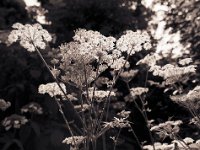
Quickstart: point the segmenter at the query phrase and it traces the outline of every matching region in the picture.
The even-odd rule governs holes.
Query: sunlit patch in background
[[[151,11],[155,13],[155,14],[149,22],[149,26],[151,34],[152,34],[153,38],[157,40],[156,53],[160,54],[164,57],[170,57],[175,59],[176,58],[181,57],[185,54],[189,54],[189,49],[191,45],[189,42],[185,47],[184,45],[180,43],[182,37],[179,31],[175,33],[172,33],[172,28],[167,28],[166,30],[166,23],[167,25],[166,18],[167,18],[166,14],[176,7],[176,5],[170,5],[170,8],[167,4],[167,3],[162,4],[159,2],[154,1],[156,0],[143,0],[142,3],[145,7],[151,9]]]
[[[41,7],[41,3],[39,2],[37,1],[39,0],[24,0],[24,2],[26,6],[26,10],[27,10],[29,14],[32,14],[32,17],[37,20],[40,24],[49,25],[52,23],[48,21],[47,20],[45,14],[49,12],[48,11]]]

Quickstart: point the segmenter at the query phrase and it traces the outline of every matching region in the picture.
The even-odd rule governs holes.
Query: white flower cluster
[[[77,110],[82,112],[83,111],[89,110],[88,109],[92,106],[87,104],[82,104],[80,105],[76,105],[73,107]]]
[[[163,123],[161,123],[152,127],[151,127],[150,131],[153,131],[164,140],[166,137],[170,137],[172,139],[174,138],[174,134],[175,136],[180,130],[179,126],[183,123],[181,120],[176,120],[178,121],[167,121]]]
[[[61,96],[65,94],[66,92],[66,86],[62,83],[60,83],[60,85],[65,93],[62,92],[62,91],[56,82],[52,82],[54,83],[41,84],[38,89],[38,91],[40,94],[44,94],[46,93],[50,95],[52,97],[56,96],[57,95],[61,95]]]
[[[124,81],[129,82],[130,82],[132,78],[136,76],[139,71],[140,70],[131,70],[129,71],[125,71],[120,74],[120,76]]]
[[[180,140],[173,140],[170,144],[166,143],[155,142],[154,145],[156,150],[172,150],[181,149],[179,150],[185,149],[189,149],[185,147],[188,146],[189,146],[191,150],[192,149],[196,150],[200,149],[200,140],[193,141],[195,140],[191,139],[193,138],[187,137],[184,139],[182,140],[184,141]],[[147,150],[153,150],[153,146],[151,145],[146,145],[142,147],[144,148],[142,149]],[[186,144],[188,145],[185,145]]]
[[[163,123],[159,123],[161,124],[154,126],[149,130],[154,131],[159,131],[161,129],[166,129],[166,127],[173,126],[173,127],[181,125],[183,122],[181,120],[177,120],[175,121],[167,121]]]
[[[196,99],[200,99],[200,86],[196,86],[194,89],[189,91],[186,97],[187,97],[187,99],[191,100]]]
[[[171,100],[189,109],[193,109],[191,110],[194,111],[199,110],[200,106],[199,100],[200,98],[200,86],[196,86],[195,88],[191,90],[186,94],[177,95],[173,96],[170,96]]]
[[[23,116],[21,116],[19,115],[14,114],[10,116],[5,118],[2,122],[2,125],[6,128],[4,129],[8,130],[13,127],[14,128],[19,128],[23,125],[27,123],[29,121]]]
[[[116,95],[115,92],[111,91],[110,93],[110,91],[98,90],[94,90],[94,88],[89,88],[88,91],[89,97],[90,99],[94,98],[97,102],[102,102],[102,101],[106,99],[104,98],[107,98],[109,96],[115,96]],[[87,93],[85,92],[84,92],[85,94]]]
[[[126,31],[125,35],[122,35],[117,41],[116,45],[117,49],[123,52],[127,52],[128,54],[130,53],[132,55],[136,53],[137,52],[141,51],[143,47],[145,50],[149,50],[151,47],[150,41],[150,37],[147,32],[135,31],[137,32],[134,32],[129,30],[127,31]]]
[[[70,80],[75,83],[79,82],[79,84],[84,82],[85,74],[89,78],[87,82],[94,80],[96,76],[96,71],[98,75],[99,74],[104,71],[109,67],[115,71],[120,70],[124,65],[127,69],[130,66],[128,61],[122,56],[122,52],[127,52],[131,50],[133,55],[137,51],[141,51],[143,46],[144,49],[149,49],[151,46],[150,42],[150,38],[146,32],[142,32],[138,31],[137,32],[127,31],[127,33],[117,40],[113,37],[107,37],[96,31],[87,30],[83,29],[80,29],[75,32],[75,36],[73,37],[74,41],[60,46],[60,51],[62,55],[61,64],[61,69],[65,71],[65,76],[63,76],[63,80]],[[132,48],[125,50],[124,47],[130,47],[130,44]],[[93,64],[98,64],[98,67],[97,67]]]
[[[79,29],[75,32],[75,36],[73,38],[74,40],[79,42],[82,43],[86,44],[88,47],[88,49],[85,49],[86,53],[84,54],[93,53],[97,53],[97,51],[109,51],[113,49],[114,47],[114,42],[117,40],[113,37],[106,37],[104,36],[100,33],[96,31],[88,30],[88,31],[84,29]]]
[[[11,106],[11,103],[10,102],[6,102],[4,99],[0,99],[0,110],[4,111]]]
[[[122,110],[121,112],[117,113],[118,116],[122,118],[128,118],[131,112],[132,111],[128,111]]]
[[[114,117],[113,121],[109,122],[104,122],[104,126],[103,124],[104,128],[115,128],[113,127],[120,128],[125,128],[130,127],[130,124],[128,120],[126,119],[128,118],[120,118]]]
[[[161,76],[162,77],[166,80],[165,84],[167,85],[172,84],[178,81],[180,81],[181,77],[185,77],[184,76],[189,74],[191,73],[195,73],[196,69],[196,65],[192,65],[181,67],[176,66],[171,64],[168,64],[164,66],[163,67],[155,65],[153,67],[152,65],[149,71],[153,72],[153,75],[157,76]]]
[[[180,59],[179,64],[183,66],[186,65],[190,64],[192,61],[192,59],[190,58],[186,58],[181,60]]]
[[[25,48],[26,49],[31,52],[36,51],[35,48],[36,47],[41,49],[45,49],[46,47],[46,42],[50,42],[52,39],[51,35],[49,34],[47,30],[43,29],[41,25],[39,24],[34,24],[32,25],[28,24],[24,25],[20,23],[15,23],[12,27],[13,29],[8,37],[8,42],[11,44],[19,40],[21,46]]]
[[[68,137],[63,140],[62,143],[68,144],[73,146],[77,146],[84,142],[84,140],[87,138],[83,136],[71,136],[73,137]]]
[[[143,64],[145,64],[149,66],[150,67],[155,65],[157,61],[161,59],[162,58],[159,54],[153,53],[155,54],[149,54],[144,57],[144,58],[139,61],[138,61],[136,65]]]
[[[135,97],[135,96],[139,96],[143,94],[144,93],[146,93],[150,90],[147,88],[141,87],[137,87],[135,88],[131,88],[130,90],[130,94]]]
[[[42,108],[38,103],[32,102],[26,105],[21,108],[21,112],[24,113],[28,112],[36,114],[42,114],[43,113],[43,109]]]

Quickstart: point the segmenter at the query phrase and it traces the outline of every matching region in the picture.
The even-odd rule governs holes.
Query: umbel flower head
[[[62,83],[60,83],[60,85],[65,93],[62,92],[60,88],[56,82],[52,82],[54,83],[41,84],[38,89],[38,90],[40,94],[44,94],[46,93],[50,95],[52,97],[56,96],[57,95],[62,95],[66,93],[66,88],[64,84]]]
[[[15,42],[19,41],[20,45],[26,49],[31,52],[35,51],[35,47],[42,49],[45,49],[46,47],[46,42],[50,42],[52,39],[51,35],[49,34],[47,30],[43,29],[41,25],[36,23],[36,24],[31,25],[29,24],[24,25],[20,23],[14,23],[12,27],[13,29],[8,37],[8,41],[10,45],[11,44]]]
[[[42,108],[39,104],[35,102],[32,102],[22,107],[21,110],[22,113],[27,113],[28,112],[34,114],[42,114],[43,113],[43,109]]]
[[[13,127],[14,128],[20,128],[20,127],[28,122],[28,120],[23,116],[15,114],[14,114],[10,116],[5,118],[2,122],[2,125],[6,128],[4,129],[8,130]]]
[[[10,102],[6,102],[4,99],[0,99],[0,110],[4,111],[11,106],[11,103]]]
[[[138,30],[139,31],[134,32],[130,30],[126,31],[126,34],[122,35],[117,41],[116,45],[117,49],[121,50],[119,51],[130,53],[132,55],[137,52],[141,51],[143,47],[145,50],[149,50],[151,47],[150,41],[150,37],[147,32],[142,32]]]
[[[64,143],[68,144],[72,146],[77,146],[84,142],[84,140],[87,138],[83,136],[71,136],[73,137],[68,137],[63,140],[62,143]]]

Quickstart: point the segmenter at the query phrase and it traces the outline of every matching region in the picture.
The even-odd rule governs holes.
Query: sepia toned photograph
[[[0,0],[0,150],[200,150],[200,0]]]

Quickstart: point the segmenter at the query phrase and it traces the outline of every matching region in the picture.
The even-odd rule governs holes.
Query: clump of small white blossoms
[[[2,122],[2,125],[6,128],[4,129],[8,130],[13,127],[13,128],[17,128],[17,129],[21,127],[23,125],[27,123],[28,121],[24,116],[16,115],[18,114],[14,114],[10,116],[5,118]]]
[[[175,148],[175,144],[171,144],[165,143],[155,142],[154,145],[156,150],[174,150]],[[143,150],[153,150],[153,146],[151,145],[144,145],[143,148]]]
[[[104,122],[103,127],[106,128],[116,128],[114,127],[119,128],[125,128],[130,127],[130,122],[126,119],[128,118],[120,118],[114,117],[114,119],[110,122]]]
[[[132,111],[128,111],[122,110],[121,112],[117,113],[118,116],[122,118],[128,118],[131,112]]]
[[[183,66],[186,65],[190,64],[192,61],[192,59],[190,58],[187,58],[179,60],[179,64]]]
[[[139,96],[143,94],[148,92],[150,90],[147,88],[141,87],[137,87],[135,88],[131,88],[130,90],[130,94],[133,96]]]
[[[11,103],[10,102],[6,102],[4,99],[0,99],[0,110],[4,111],[11,106]]]
[[[42,108],[39,104],[35,102],[32,102],[26,105],[21,108],[21,112],[24,113],[29,112],[35,114],[42,114],[43,113],[43,109]]]
[[[78,42],[87,44],[88,48],[96,48],[92,50],[94,51],[90,51],[93,49],[84,49],[88,52],[86,53],[95,53],[100,50],[101,51],[109,51],[113,49],[114,47],[114,42],[117,40],[113,37],[106,37],[104,36],[100,33],[96,31],[81,29],[79,29],[75,31],[75,36],[72,38],[76,41],[78,41]]]
[[[85,82],[85,76],[87,76],[88,82],[89,82],[93,81],[96,77],[98,75],[109,67],[113,69],[118,71],[119,70],[123,67],[125,63],[125,59],[122,55],[120,50],[116,49],[115,48],[115,43],[116,39],[113,37],[107,37],[96,31],[87,30],[83,29],[80,29],[75,32],[75,36],[73,37],[74,41],[71,42],[60,46],[60,51],[62,55],[61,64],[60,66],[63,71],[64,69],[65,75],[61,78],[64,80],[70,80],[78,85],[84,82]],[[130,63],[126,62],[126,67],[128,67]],[[98,63],[98,66],[93,65]]]
[[[8,38],[8,43],[11,44],[15,42],[19,41],[20,45],[26,49],[31,52],[36,51],[35,47],[36,48],[45,49],[46,47],[46,42],[50,42],[52,39],[51,35],[49,34],[47,30],[43,29],[41,25],[37,23],[32,25],[28,24],[24,25],[20,23],[14,23],[12,27],[13,29],[9,35]]]
[[[161,123],[150,128],[152,129],[149,130],[156,132],[156,134],[157,134],[162,137],[165,138],[168,136],[172,138],[173,138],[173,136],[177,134],[180,130],[180,127],[179,127],[183,122],[180,120],[176,120],[178,121],[167,121],[163,123]]]
[[[138,61],[136,65],[143,64],[145,64],[149,66],[150,67],[155,65],[157,61],[161,59],[162,58],[159,54],[153,53],[155,54],[149,54],[139,61]]]
[[[149,50],[151,47],[150,41],[150,37],[147,32],[143,31],[139,31],[139,30],[135,32],[128,30],[127,32],[118,39],[116,45],[117,49],[123,52],[126,52],[131,55],[135,54],[137,52],[141,51],[143,47],[145,50]]]
[[[52,82],[54,83],[41,84],[38,89],[38,91],[40,94],[44,94],[46,93],[50,95],[52,97],[57,96],[55,95],[60,95],[62,96],[64,94],[56,82]],[[60,83],[60,85],[65,93],[66,93],[66,86],[62,83]]]
[[[196,86],[194,89],[189,91],[187,95],[187,99],[189,100],[200,99],[200,86]]]
[[[68,144],[72,146],[75,146],[76,147],[82,143],[83,143],[86,138],[87,137],[81,136],[71,136],[73,137],[68,137],[63,140],[62,143]]]
[[[163,77],[165,80],[165,84],[167,85],[172,84],[178,81],[180,81],[180,77],[181,78],[191,73],[195,73],[197,65],[196,67],[196,65],[192,65],[181,67],[175,66],[177,65],[168,64],[164,66],[163,67],[155,65],[153,67],[152,65],[149,71],[153,72],[153,75]]]
[[[126,82],[130,82],[132,78],[136,76],[139,71],[137,70],[132,70],[128,71],[125,71],[120,74],[120,77]]]
[[[91,106],[87,104],[83,104],[79,105],[76,105],[73,107],[77,110],[83,112],[81,111],[85,111],[88,110]]]
[[[90,99],[94,98],[97,102],[102,102],[103,100],[109,96],[112,97],[110,96],[114,96],[117,94],[115,92],[111,91],[112,92],[108,91],[98,90],[94,90],[94,88],[89,88],[88,90],[88,94]],[[84,93],[87,94],[87,92]]]

